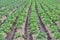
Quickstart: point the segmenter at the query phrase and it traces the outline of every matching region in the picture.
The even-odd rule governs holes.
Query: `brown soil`
[[[25,25],[25,21],[22,26],[22,29],[17,29],[17,32],[20,33],[21,36],[24,35],[25,30],[24,32]],[[24,38],[22,37],[20,37],[18,38],[13,40],[24,40]],[[27,16],[27,11],[29,10],[26,10],[26,14]],[[25,20],[26,20],[26,19],[25,18]]]
[[[56,23],[58,27],[59,26],[60,28],[60,22],[57,21]]]
[[[0,10],[4,10],[7,6],[8,7],[7,5],[6,7],[2,7]]]
[[[21,36],[25,34],[24,33],[25,23],[25,21],[22,27],[22,29],[17,29],[17,32],[20,33]],[[18,38],[13,40],[24,40],[24,38],[22,37],[20,37]]]
[[[14,8],[10,13],[9,11],[9,15],[10,15],[18,8]]]
[[[1,21],[1,22],[5,22],[4,21],[6,18],[7,17],[3,15]]]
[[[33,40],[39,40],[35,37],[38,36],[36,34],[32,34]]]
[[[4,21],[4,20],[8,19],[7,18],[4,14],[1,19],[2,24]],[[9,16],[10,15],[18,8],[13,9],[13,10],[9,12]]]

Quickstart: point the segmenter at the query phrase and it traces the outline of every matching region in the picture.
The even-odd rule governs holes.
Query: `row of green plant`
[[[51,2],[49,1],[43,1],[43,4],[48,6],[52,12],[57,12],[54,14],[60,14],[59,11],[60,13],[60,5],[59,7],[60,4],[57,2],[52,0]]]
[[[24,11],[23,9],[19,16],[17,22],[16,26],[18,30],[19,29],[22,29],[22,26],[26,20],[27,14],[29,13],[27,13],[29,8],[31,4],[31,1],[26,2],[29,4],[26,4],[25,9],[24,7]],[[20,38],[18,37],[22,37],[25,38],[23,37],[24,35],[19,34],[21,33],[16,32],[14,38],[15,39]]]
[[[10,12],[11,12],[18,7],[18,8],[23,5],[26,1],[25,0],[21,2],[19,1],[17,2],[12,4],[11,2],[11,6],[10,4],[5,10],[0,10],[0,20],[4,14],[6,16],[7,15],[8,17]]]
[[[59,4],[55,2],[56,3],[55,5],[57,6],[53,6],[54,5],[47,2],[45,3],[45,2],[43,2],[43,6],[45,9],[47,11],[48,15],[49,15],[53,21],[58,22],[59,24],[56,25],[60,26],[59,24],[60,24],[60,9],[59,9],[60,7],[59,7]],[[48,3],[48,4],[47,4]]]
[[[37,14],[35,8],[35,2],[32,2],[32,8],[31,6],[32,10],[30,16],[30,32],[33,36],[35,34],[36,35],[36,39],[39,40],[47,40],[46,35],[46,33],[45,32],[41,32],[40,30],[40,26]]]
[[[19,15],[20,15],[21,11],[23,10],[28,1],[27,0],[25,4],[22,5],[21,7],[18,9],[11,15],[6,19],[6,21],[1,25],[1,27],[0,27],[0,33],[2,33],[1,35],[3,36],[0,36],[0,39],[3,40],[5,39],[4,35],[6,35],[11,32],[11,27],[12,27],[13,22],[16,20],[16,17]],[[2,32],[4,32],[2,33]],[[3,34],[4,33],[4,34]]]
[[[27,1],[25,0],[0,0],[1,5],[0,3],[0,10],[3,6],[4,7],[14,4],[14,7],[17,3],[17,5],[24,1]]]
[[[37,2],[38,10],[41,17],[45,25],[49,25],[48,28],[52,30],[50,30],[53,34],[55,39],[60,39],[59,36],[60,38],[59,32],[58,32],[60,29],[59,27],[53,24],[52,20],[56,21],[60,19],[57,17],[58,16],[54,14],[56,13],[49,12],[48,7],[44,6],[42,2],[40,6],[40,2]],[[51,18],[49,18],[50,15]],[[43,7],[43,8],[42,9],[42,7]],[[48,15],[47,16],[47,14],[48,14]]]

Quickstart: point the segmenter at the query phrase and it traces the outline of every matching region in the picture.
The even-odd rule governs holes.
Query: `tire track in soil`
[[[15,33],[17,29],[15,26],[17,22],[18,18],[18,17],[17,15],[15,22],[12,24],[11,31],[7,36],[7,40],[13,40]]]
[[[37,15],[39,19],[40,25],[41,32],[47,32],[47,38],[48,40],[52,40],[52,37],[48,30],[47,26],[46,28],[38,12],[37,6],[35,2],[35,8]]]
[[[25,23],[25,21],[22,26],[22,29],[17,29],[16,33],[17,32],[20,33],[21,36],[25,34],[24,33]],[[20,37],[15,40],[24,40],[24,38],[22,37]],[[27,11],[29,10],[26,10],[26,14],[27,16]],[[27,5],[26,3],[25,8]],[[26,22],[26,17],[25,20]]]
[[[49,5],[44,4],[48,9],[48,11],[49,9],[51,13],[53,9],[52,8],[50,9],[51,8],[47,6]],[[60,24],[57,20],[55,23],[59,28],[59,24]],[[56,14],[56,10],[54,10],[55,14],[58,16],[60,15]],[[47,15],[48,15],[48,14],[47,13]],[[59,16],[59,18],[60,18],[60,17]]]
[[[59,28],[60,24],[59,26],[60,23],[58,22],[54,22],[56,21],[52,20],[53,24]],[[50,20],[51,18],[46,11],[45,14],[46,12],[47,16],[49,16]],[[44,10],[45,11],[45,9],[43,8],[42,4],[40,4],[41,6]],[[57,31],[60,32],[60,29]]]
[[[31,11],[31,7],[32,3],[29,8],[26,20],[25,27],[25,40],[33,40],[32,35],[30,33],[29,25],[29,21],[30,17],[29,19]]]
[[[13,40],[14,39],[15,32],[17,31],[17,28],[16,25],[19,15],[16,17],[16,20],[13,23],[11,28],[11,32],[9,33],[6,38],[7,40]],[[22,10],[24,10],[25,7]],[[21,11],[21,12],[23,12]],[[26,5],[25,5],[26,6]]]
[[[17,32],[20,33],[21,36],[24,35],[24,31],[26,19],[25,20],[25,21],[22,26],[22,29],[17,29],[16,33]],[[13,40],[24,40],[24,37],[20,37],[16,39]],[[26,11],[26,16],[27,14],[28,8]],[[28,5],[26,4],[24,8]],[[23,10],[24,10],[24,9],[23,8]],[[26,17],[27,19],[27,16]]]
[[[45,12],[50,19],[52,18],[48,15],[48,14],[40,2],[41,7]],[[57,26],[57,25],[54,20],[50,20],[54,23],[53,24]]]

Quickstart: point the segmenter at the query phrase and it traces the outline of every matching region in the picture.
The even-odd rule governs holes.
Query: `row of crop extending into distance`
[[[60,14],[60,3],[59,3],[54,0],[49,0],[51,1],[47,0],[43,1],[43,0],[42,1],[38,0],[37,2],[38,10],[42,20],[43,20],[43,22],[51,33],[51,35],[52,35],[54,39],[59,40],[60,39],[60,35],[59,32],[60,28],[58,27],[60,27],[59,23],[60,25],[60,16],[59,18]]]
[[[22,39],[27,40],[60,40],[60,2],[59,2],[55,0],[0,0],[0,40],[24,40]]]

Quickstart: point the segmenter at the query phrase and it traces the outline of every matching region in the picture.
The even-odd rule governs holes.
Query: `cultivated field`
[[[0,0],[0,40],[60,40],[60,2],[56,0]]]

